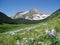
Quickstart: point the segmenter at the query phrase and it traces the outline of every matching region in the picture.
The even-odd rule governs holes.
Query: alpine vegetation
[[[5,19],[3,16],[2,18],[4,18],[3,20],[6,19],[5,21],[0,21],[1,25],[0,23],[0,45],[60,45],[60,9],[59,9],[50,15],[47,15],[47,14],[40,11],[36,9],[32,9],[32,10],[21,12],[20,12],[16,14],[10,18],[9,18],[5,16]],[[15,23],[13,22],[17,21],[16,22],[18,23]],[[10,23],[14,23],[13,25]],[[11,21],[12,20],[14,21]]]

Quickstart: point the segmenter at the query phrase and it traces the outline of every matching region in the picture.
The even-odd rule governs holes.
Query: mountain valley
[[[37,9],[33,9],[29,11],[20,12],[16,13],[17,14],[12,16],[8,18],[7,19],[8,15],[7,17],[5,16],[1,18],[0,18],[0,24],[1,22],[0,27],[0,39],[1,37],[0,44],[3,45],[9,45],[7,44],[12,45],[16,45],[17,40],[18,41],[20,45],[34,45],[32,44],[37,45],[60,45],[60,9],[57,10],[51,14],[46,14],[41,11],[38,11]],[[58,38],[56,38],[52,35],[48,36],[50,35],[46,34],[46,30],[48,34],[48,30],[49,31],[51,32],[52,30],[56,31],[56,37]],[[1,13],[0,12],[0,17],[1,17]],[[55,35],[54,32],[53,34]],[[3,21],[4,20],[6,21]],[[9,21],[10,20],[12,21]],[[12,23],[9,23],[10,22]]]

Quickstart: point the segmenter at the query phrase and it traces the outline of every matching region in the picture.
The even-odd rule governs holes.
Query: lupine
[[[51,35],[51,32],[47,30],[46,29],[46,34]]]
[[[53,29],[50,31],[46,30],[46,34],[50,35],[48,36],[52,36],[56,37],[56,33],[55,29]]]
[[[56,33],[55,29],[52,29],[51,34],[52,35],[56,37]]]
[[[47,33],[50,37],[51,43],[52,41],[51,45],[55,45],[55,40],[57,39],[56,36],[56,32],[54,28],[50,31],[46,30],[46,35]]]

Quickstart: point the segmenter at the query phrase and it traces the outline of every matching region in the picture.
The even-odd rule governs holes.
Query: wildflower
[[[39,41],[41,42],[38,42],[38,44],[42,44],[44,42]]]
[[[11,32],[8,34],[14,35],[15,33],[16,32]]]
[[[24,40],[27,42],[28,42],[28,40]]]
[[[32,29],[30,28],[24,28],[29,31]]]
[[[53,30],[52,28],[51,35],[56,36],[56,32],[54,28]]]
[[[26,33],[24,32],[20,34],[22,34],[22,35]]]
[[[51,32],[47,30],[46,29],[46,34],[51,35]]]
[[[18,39],[16,43],[18,45],[20,45],[20,41]]]
[[[23,40],[26,40],[28,38],[23,38]]]
[[[53,29],[50,31],[46,30],[46,34],[49,34],[47,35],[52,36],[56,38],[56,33],[55,29]]]
[[[30,38],[28,39],[34,40],[34,38]]]

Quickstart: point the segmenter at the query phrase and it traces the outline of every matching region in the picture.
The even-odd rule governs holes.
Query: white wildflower
[[[42,44],[44,42],[39,41],[41,42],[38,42],[38,44]]]
[[[11,32],[8,34],[14,35],[15,33],[16,32]]]
[[[27,38],[23,38],[24,41],[27,42],[28,42]]]
[[[34,38],[30,38],[28,39],[34,40]]]
[[[16,43],[18,45],[20,45],[20,41],[18,39]]]
[[[27,42],[28,42],[28,40],[24,40]]]
[[[52,29],[51,31],[51,35],[54,36],[56,36],[56,32],[55,29]]]
[[[51,35],[51,32],[47,30],[46,29],[46,34]]]
[[[24,28],[29,31],[32,29],[30,28]]]
[[[22,34],[22,35],[26,33],[24,32],[20,34]]]
[[[23,40],[26,40],[28,38],[23,38]]]
[[[53,29],[50,31],[46,30],[46,34],[50,35],[48,36],[52,36],[56,37],[56,33],[55,29]]]

